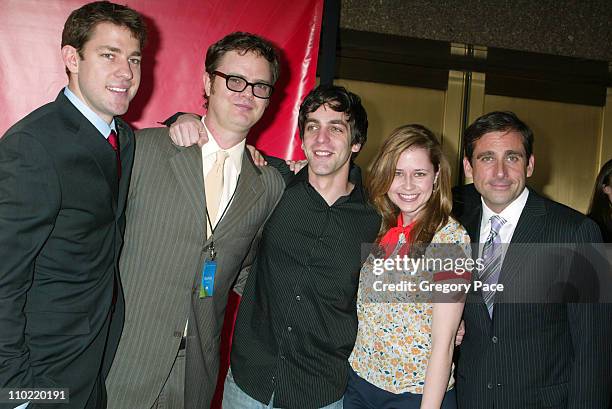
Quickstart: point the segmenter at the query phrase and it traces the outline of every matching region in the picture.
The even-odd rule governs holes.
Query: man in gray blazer
[[[252,261],[254,249],[264,224],[283,192],[284,183],[278,171],[271,167],[256,167],[245,147],[245,140],[250,129],[261,117],[268,105],[279,70],[277,53],[269,42],[257,36],[246,33],[232,33],[211,46],[207,51],[204,84],[207,112],[203,120],[209,141],[203,146],[179,147],[172,144],[167,128],[147,129],[137,133],[137,144],[128,201],[125,243],[120,261],[120,268],[126,304],[126,313],[124,330],[108,381],[109,408],[208,408],[214,393],[219,363],[219,342],[228,295],[234,286],[240,293],[245,277],[239,277],[239,272]],[[207,280],[214,283],[214,288],[204,286]]]

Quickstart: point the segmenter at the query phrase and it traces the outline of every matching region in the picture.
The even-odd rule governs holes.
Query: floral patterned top
[[[349,362],[354,371],[361,377],[377,387],[396,394],[408,392],[422,395],[425,382],[425,376],[431,349],[431,336],[433,305],[429,296],[423,291],[402,292],[392,291],[387,293],[385,298],[381,299],[380,291],[373,290],[381,285],[372,285],[374,280],[383,276],[375,270],[376,262],[374,254],[370,254],[361,269],[357,302],[357,312],[359,321],[357,338]],[[471,253],[469,244],[470,240],[466,230],[456,221],[449,217],[448,223],[437,231],[424,253],[424,259],[445,258],[449,256],[449,251],[455,251],[454,257],[469,258]],[[410,275],[418,281],[435,282],[448,279],[448,273],[442,273],[440,280],[436,276],[440,271],[429,265],[424,268],[416,268]],[[405,242],[404,234],[402,233],[394,253],[388,258],[393,258]],[[451,374],[447,390],[453,388],[454,380]],[[469,273],[462,278],[469,283]],[[453,279],[458,277],[452,273]]]

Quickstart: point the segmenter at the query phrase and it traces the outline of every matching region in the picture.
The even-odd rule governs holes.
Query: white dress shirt
[[[507,244],[511,242],[512,237],[528,198],[529,194],[529,190],[525,187],[522,193],[501,212],[497,213],[491,210],[485,203],[483,198],[481,196],[482,208],[482,216],[480,225],[479,254],[482,255],[482,249],[486,241],[491,230],[491,224],[490,220],[492,216],[497,215],[501,217],[506,221],[500,229],[499,236],[500,234],[501,243]],[[503,246],[502,251],[502,262],[508,246]]]
[[[216,220],[212,220],[213,228],[218,223],[228,206],[236,188],[242,165],[242,159],[246,144],[246,140],[242,140],[241,142],[226,150],[229,155],[224,165],[224,178],[223,191],[221,195],[219,207]],[[215,138],[204,124],[208,136],[208,142],[202,146],[203,177],[205,179],[208,173],[212,168],[215,162],[217,151],[221,150]],[[206,228],[210,231],[210,225]],[[204,117],[201,121],[204,123]]]

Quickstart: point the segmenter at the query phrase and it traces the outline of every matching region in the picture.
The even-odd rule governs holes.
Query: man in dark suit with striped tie
[[[474,274],[474,280],[497,288],[498,292],[478,291],[468,295],[464,315],[466,332],[461,346],[457,371],[458,404],[461,409],[521,409],[528,408],[607,409],[610,396],[611,316],[609,306],[603,304],[551,302],[539,293],[529,300],[524,295],[539,285],[549,283],[547,274],[567,269],[568,264],[575,267],[576,258],[565,252],[562,257],[551,258],[543,249],[545,243],[554,243],[553,250],[588,243],[596,243],[602,241],[597,226],[581,214],[565,206],[544,198],[525,186],[526,180],[534,171],[533,132],[512,112],[492,112],[481,117],[466,129],[464,137],[464,168],[466,176],[473,178],[480,200],[464,207],[460,219],[470,235],[473,243],[481,243],[476,250],[484,262],[484,268]],[[580,283],[587,268],[571,268]],[[571,301],[584,301],[580,294]]]

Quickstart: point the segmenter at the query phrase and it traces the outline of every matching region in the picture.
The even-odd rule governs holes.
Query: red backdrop
[[[202,112],[202,80],[205,52],[209,45],[232,31],[249,31],[270,39],[281,51],[281,76],[269,108],[260,122],[250,134],[249,141],[265,152],[279,157],[303,158],[297,134],[297,112],[302,98],[314,85],[323,4],[323,0],[304,0],[289,2],[276,0],[115,0],[138,10],[146,17],[150,33],[150,40],[146,48],[141,86],[125,117],[135,128],[152,127],[175,111]],[[1,0],[0,8],[0,136],[4,133],[10,126],[35,108],[54,99],[67,80],[60,54],[61,30],[70,11],[88,2],[81,0]]]
[[[156,123],[177,111],[202,112],[202,80],[205,52],[209,45],[232,31],[246,31],[262,35],[272,41],[281,52],[281,76],[275,88],[275,93],[264,116],[249,135],[249,141],[266,153],[281,157],[299,159],[303,158],[297,133],[297,115],[300,102],[314,85],[323,5],[323,0],[304,0],[289,2],[273,0],[115,0],[138,10],[146,17],[149,28],[149,42],[144,52],[142,80],[138,93],[124,118],[136,128],[160,126]],[[81,0],[0,0],[0,128],[0,136],[14,123],[37,107],[54,99],[67,80],[60,54],[61,30],[70,11],[88,2]],[[222,342],[222,366],[219,376],[219,386],[226,375],[234,319],[239,301],[239,296],[232,295],[229,302]],[[212,408],[220,408],[221,392],[219,387]]]

